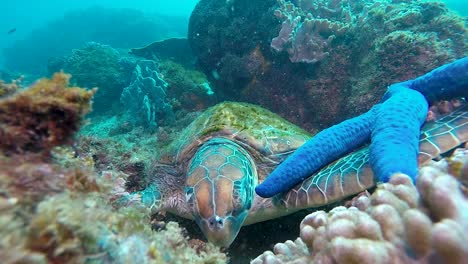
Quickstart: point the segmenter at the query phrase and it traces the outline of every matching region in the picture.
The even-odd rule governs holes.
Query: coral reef
[[[76,152],[74,148],[59,146],[70,141],[79,126],[82,117],[90,108],[90,100],[94,92],[74,87],[67,87],[69,76],[59,72],[52,80],[42,79],[31,87],[0,100],[1,135],[0,164],[0,256],[2,263],[188,263],[227,263],[226,255],[210,244],[193,243],[183,233],[176,223],[164,223],[159,231],[153,230],[148,210],[142,207],[132,205],[124,208],[116,208],[111,203],[125,191],[124,187],[128,175],[116,170],[102,170],[98,172],[94,169],[95,164],[92,156]]]
[[[163,60],[161,63],[161,72],[168,84],[167,90],[167,94],[171,101],[175,111],[182,109],[186,111],[201,111],[216,103],[217,99],[215,93],[212,89],[208,80],[204,73],[170,60]]]
[[[446,8],[443,3],[420,1],[378,1],[374,0],[358,1],[306,1],[294,0],[262,1],[254,4],[246,0],[227,1],[201,0],[192,14],[189,27],[189,40],[201,67],[221,99],[246,101],[256,103],[278,113],[294,123],[311,130],[315,128],[321,129],[369,110],[380,98],[389,84],[415,77],[443,64],[464,56],[468,50],[466,29],[463,18]],[[283,105],[295,105],[288,108]]]
[[[124,88],[120,97],[120,100],[124,107],[128,116],[128,121],[137,126],[141,126],[153,130],[159,126],[171,124],[175,118],[172,106],[168,101],[167,94],[167,88],[168,84],[160,77],[159,68],[155,61],[149,60],[140,60],[137,64],[133,72],[131,82],[129,86]]]
[[[17,193],[7,192],[3,187],[9,184],[8,179],[17,176],[8,172],[1,177],[2,194],[2,214],[0,218],[2,225],[0,247],[0,253],[3,263],[15,263],[27,261],[34,263],[80,263],[84,261],[97,261],[101,263],[182,263],[190,261],[197,263],[226,263],[226,256],[210,245],[203,246],[197,250],[191,247],[190,240],[183,235],[181,230],[176,223],[166,223],[164,230],[158,232],[151,230],[149,212],[139,207],[132,207],[117,209],[112,208],[109,203],[112,196],[111,182],[119,182],[119,178],[105,177],[111,173],[104,174],[100,177],[91,172],[87,174],[90,180],[97,181],[99,189],[94,188],[77,190],[67,186],[68,179],[61,177],[50,172],[44,172],[46,177],[42,178],[42,184],[53,184],[50,179],[57,176],[56,181],[61,181],[66,187],[43,196],[40,200],[37,196],[30,200],[26,200],[23,195],[25,191]],[[29,175],[29,180],[34,179],[34,175]],[[33,167],[40,164],[29,164]]]
[[[268,32],[271,31],[275,24],[273,19],[271,19],[270,14],[263,16],[261,12],[267,10],[274,5],[275,0],[268,0],[253,4],[245,1],[229,1],[225,2],[213,1],[200,1],[191,14],[189,25],[188,39],[194,53],[198,58],[198,62],[203,68],[210,67],[212,71],[217,68],[211,67],[219,62],[222,57],[228,53],[236,55],[243,54],[256,47],[255,42],[261,41],[269,36]],[[269,25],[262,23],[255,23],[260,18]],[[207,50],[206,47],[213,48]]]
[[[164,149],[173,140],[177,133],[187,126],[199,115],[196,113],[186,115],[178,120],[174,125],[166,127],[160,127],[155,131],[151,132],[141,127],[135,127],[123,116],[104,117],[94,118],[92,122],[86,125],[81,129],[74,146],[77,152],[80,156],[87,157],[94,161],[94,167],[97,172],[110,171],[118,171],[124,173],[127,179],[125,184],[127,189],[132,192],[136,191],[148,184],[147,170],[154,161],[159,159],[161,155],[161,149]]]
[[[72,139],[73,135],[79,128],[82,116],[88,112],[91,108],[90,102],[92,97],[96,90],[95,89],[87,91],[77,87],[68,87],[70,76],[62,73],[57,73],[50,79],[41,79],[31,87],[21,91],[12,96],[0,100],[0,149],[6,153],[39,152],[48,151],[54,147],[68,142]]]
[[[268,251],[255,259],[251,263],[292,263],[305,262],[334,263],[431,263],[435,262],[452,263],[462,263],[468,256],[467,240],[464,234],[468,227],[467,213],[468,203],[464,185],[456,177],[466,178],[466,174],[457,168],[466,166],[466,149],[460,149],[452,157],[422,168],[415,187],[408,176],[401,174],[394,174],[389,182],[378,186],[372,194],[364,193],[351,201],[349,207],[336,207],[329,212],[317,211],[305,217],[301,224],[300,237],[293,241],[276,244],[273,252]]]
[[[99,183],[90,173],[93,161],[85,157],[77,159],[67,159],[76,163],[67,162],[67,168],[58,163],[66,160],[60,156],[66,153],[65,157],[75,154],[68,149],[62,149],[57,152],[52,154],[57,163],[52,163],[41,156],[33,155],[16,155],[12,157],[5,157],[2,153],[0,156],[0,165],[3,171],[0,173],[1,189],[6,192],[12,197],[21,197],[20,201],[24,204],[31,204],[46,197],[63,192],[66,189],[77,192],[92,191],[98,191],[104,188]]]
[[[159,67],[159,72],[162,78],[167,83],[167,87],[166,91],[167,95],[176,115],[181,116],[194,111],[202,111],[218,102],[217,96],[205,74],[197,69],[194,64],[196,60],[187,39],[183,38],[171,38],[160,41],[157,41],[144,47],[131,49],[130,53],[136,56],[149,60],[156,61]]]
[[[216,91],[225,94],[232,100],[240,95],[242,88],[246,86],[253,77],[252,73],[245,71],[245,64],[249,62],[248,55],[259,46],[258,54],[270,53],[270,46],[258,45],[274,36],[277,23],[272,15],[267,12],[274,4],[276,0],[266,0],[253,3],[245,0],[237,1],[219,1],[205,0],[199,2],[191,14],[188,33],[188,39],[194,54],[197,58],[197,63],[208,77],[211,83],[216,87]]]
[[[54,72],[62,70],[72,75],[71,82],[83,87],[98,87],[99,89],[94,97],[94,102],[93,113],[104,113],[112,109],[113,105],[117,104],[122,90],[130,82],[131,72],[135,63],[129,62],[127,58],[122,58],[118,51],[109,46],[94,42],[87,42],[84,47],[77,49],[73,49],[71,54],[63,57],[58,57],[50,59],[48,64],[49,72]]]
[[[344,10],[345,4],[340,1],[314,1],[313,3],[306,1],[292,1],[297,3],[295,4],[288,1],[278,0],[279,8],[275,10],[275,16],[283,22],[278,36],[272,39],[271,46],[276,51],[287,51],[291,62],[315,63],[324,59],[330,54],[327,51],[330,47],[331,42],[337,37],[343,36],[350,26],[349,23],[351,23],[354,16],[350,10]],[[356,2],[351,2],[352,6],[348,3],[348,7],[354,6]],[[330,20],[337,17],[340,19]]]

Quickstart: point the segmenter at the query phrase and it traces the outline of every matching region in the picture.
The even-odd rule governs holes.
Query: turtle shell
[[[179,166],[186,166],[200,146],[212,138],[224,138],[232,140],[241,146],[250,153],[255,162],[257,167],[264,169],[259,170],[259,181],[261,181],[267,176],[270,171],[268,168],[273,167],[283,160],[291,153],[307,141],[312,135],[295,125],[273,113],[258,106],[246,103],[232,102],[223,102],[208,109],[195,119],[188,127],[183,130],[168,148],[167,153],[173,157],[173,162]]]
[[[179,193],[183,193],[184,199],[180,197],[175,200],[185,200],[185,203],[179,203],[175,211],[179,216],[183,210],[191,215],[210,242],[220,246],[229,246],[235,238],[248,216],[259,215],[258,204],[263,204],[255,194],[254,190],[257,184],[265,179],[274,168],[292,152],[307,141],[311,136],[305,131],[276,115],[260,107],[245,103],[224,102],[208,109],[183,130],[174,142],[169,146],[168,153],[173,155],[173,162],[179,181],[172,184],[164,184],[165,189],[173,185],[185,185]],[[266,208],[273,208],[270,204]],[[278,208],[274,208],[275,214]],[[165,176],[168,180],[172,178]]]
[[[161,166],[163,176],[156,181],[161,197],[154,198],[155,191],[151,189],[150,201],[160,200],[164,204],[160,208],[195,220],[209,241],[221,246],[228,246],[235,238],[241,226],[279,217],[301,209],[315,207],[334,202],[372,187],[376,184],[372,171],[368,163],[368,148],[364,147],[330,164],[288,192],[266,200],[254,194],[254,187],[265,179],[275,167],[291,153],[311,138],[310,134],[273,113],[257,106],[245,103],[224,102],[208,109],[183,130],[168,148],[166,153],[172,157],[171,166]],[[447,151],[468,139],[467,129],[466,106],[461,108],[437,122],[426,124],[422,132],[420,161],[426,160],[424,154],[426,149],[425,144],[430,144],[438,147],[438,151],[428,153],[430,158]]]

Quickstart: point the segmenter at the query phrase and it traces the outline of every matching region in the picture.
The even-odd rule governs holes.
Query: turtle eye
[[[249,191],[251,187],[247,186],[251,183],[245,182],[248,178],[240,180],[234,182],[233,189],[233,198],[232,196],[233,206],[232,215],[236,216],[251,208],[253,198]]]
[[[188,187],[187,186],[185,190],[186,196],[186,201],[189,207],[192,208],[193,208],[194,204],[194,197],[193,188]]]

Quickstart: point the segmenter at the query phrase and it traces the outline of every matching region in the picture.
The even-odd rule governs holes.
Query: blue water
[[[181,17],[187,20],[193,8],[199,0],[178,0],[176,1],[148,0],[60,0],[4,0],[0,2],[0,7],[2,19],[0,21],[0,69],[4,68],[3,65],[3,52],[4,48],[11,46],[17,41],[26,38],[32,31],[45,26],[50,22],[62,18],[67,12],[80,10],[95,6],[99,6],[109,8],[129,8],[139,10],[148,14],[162,14],[168,16]],[[177,30],[172,36],[182,35]],[[10,34],[7,33],[13,29],[17,30]],[[181,25],[182,33],[185,29]]]
[[[443,0],[445,1],[441,1],[446,3],[448,7],[456,11],[460,14],[466,17],[467,15],[468,17],[468,1],[464,0]]]

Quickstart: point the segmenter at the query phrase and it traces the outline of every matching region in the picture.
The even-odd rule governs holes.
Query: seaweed
[[[69,142],[75,132],[79,129],[83,116],[91,110],[91,100],[97,89],[87,90],[77,87],[68,87],[70,75],[62,73],[55,73],[52,79],[42,79],[37,82],[27,89],[21,90],[15,94],[0,100],[0,150],[3,150],[6,154],[30,152],[37,153],[49,153],[53,147]],[[9,87],[3,83],[1,87]]]

